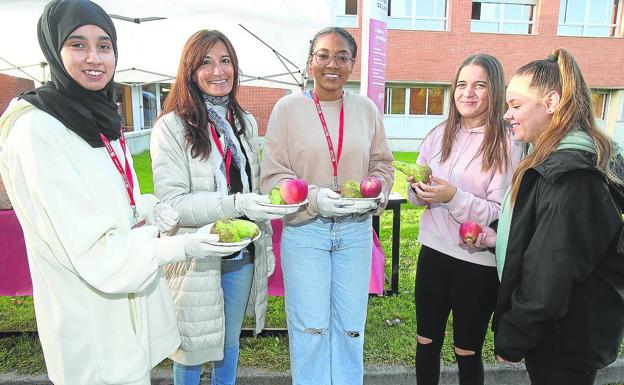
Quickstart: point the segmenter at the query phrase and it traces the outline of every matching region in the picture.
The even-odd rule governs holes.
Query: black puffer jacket
[[[595,169],[593,154],[575,150],[560,150],[554,152],[545,162],[527,171],[522,180],[514,208],[505,263],[494,320],[496,354],[510,361],[519,361],[523,358],[548,366],[588,370],[598,369],[613,362],[619,352],[624,330],[624,236],[622,216],[624,205],[624,191],[621,187],[608,184],[604,175]]]

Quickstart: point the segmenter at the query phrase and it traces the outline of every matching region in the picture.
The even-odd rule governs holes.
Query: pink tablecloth
[[[274,273],[268,278],[268,294],[271,296],[284,296],[284,291],[283,276],[281,266],[281,255],[280,248],[283,225],[282,220],[272,220],[271,222],[273,233],[273,250],[276,263]],[[382,295],[384,291],[384,265],[385,257],[379,239],[373,231],[373,246],[371,272],[369,288],[369,293],[374,294]]]
[[[0,296],[19,296],[32,295],[32,286],[23,234],[21,227],[13,210],[2,210],[0,213]]]

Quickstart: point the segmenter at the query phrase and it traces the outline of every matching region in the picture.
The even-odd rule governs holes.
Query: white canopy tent
[[[191,34],[200,29],[218,29],[227,35],[236,49],[242,74],[241,82],[246,85],[298,89],[302,86],[309,43],[315,32],[322,28],[333,24],[333,0],[302,1],[298,0],[233,0],[227,1],[185,0],[96,0],[113,18],[117,30],[119,57],[115,78],[118,83],[137,85],[159,82],[168,82],[175,78],[183,45]],[[47,65],[38,45],[36,33],[36,25],[47,0],[0,0],[0,73],[34,80],[40,82],[48,80]]]

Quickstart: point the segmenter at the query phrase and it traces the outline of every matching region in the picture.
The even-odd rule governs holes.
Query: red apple
[[[295,204],[303,202],[307,198],[308,192],[308,186],[304,180],[300,179],[292,179],[286,181],[281,184],[280,189],[280,193],[282,198],[286,204]]]
[[[378,177],[374,176],[367,176],[361,180],[359,187],[361,193],[363,197],[368,198],[373,198],[377,197],[381,193],[382,187],[382,182]]]
[[[481,226],[475,222],[469,220],[464,222],[460,225],[459,232],[461,238],[465,243],[469,244],[475,242],[478,236],[482,231]]]

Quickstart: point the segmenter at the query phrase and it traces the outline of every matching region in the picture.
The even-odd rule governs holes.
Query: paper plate
[[[354,202],[353,206],[349,206],[347,207],[364,208],[369,208],[372,201],[373,202],[377,202],[381,199],[378,197],[374,197],[372,198],[341,198],[341,200],[345,201]]]
[[[241,241],[228,243],[222,242],[209,242],[209,244],[219,246],[236,248],[241,249],[246,246],[255,241],[262,235],[261,230],[253,239],[249,238],[241,239]],[[198,232],[206,233],[210,233],[214,223],[210,223],[198,229]]]
[[[305,205],[308,203],[308,199],[305,199],[305,200],[299,203],[295,204],[281,204],[261,203],[257,203],[260,205],[265,207],[280,208],[284,208],[288,209],[286,214],[290,214],[295,212],[299,210],[300,207]]]

